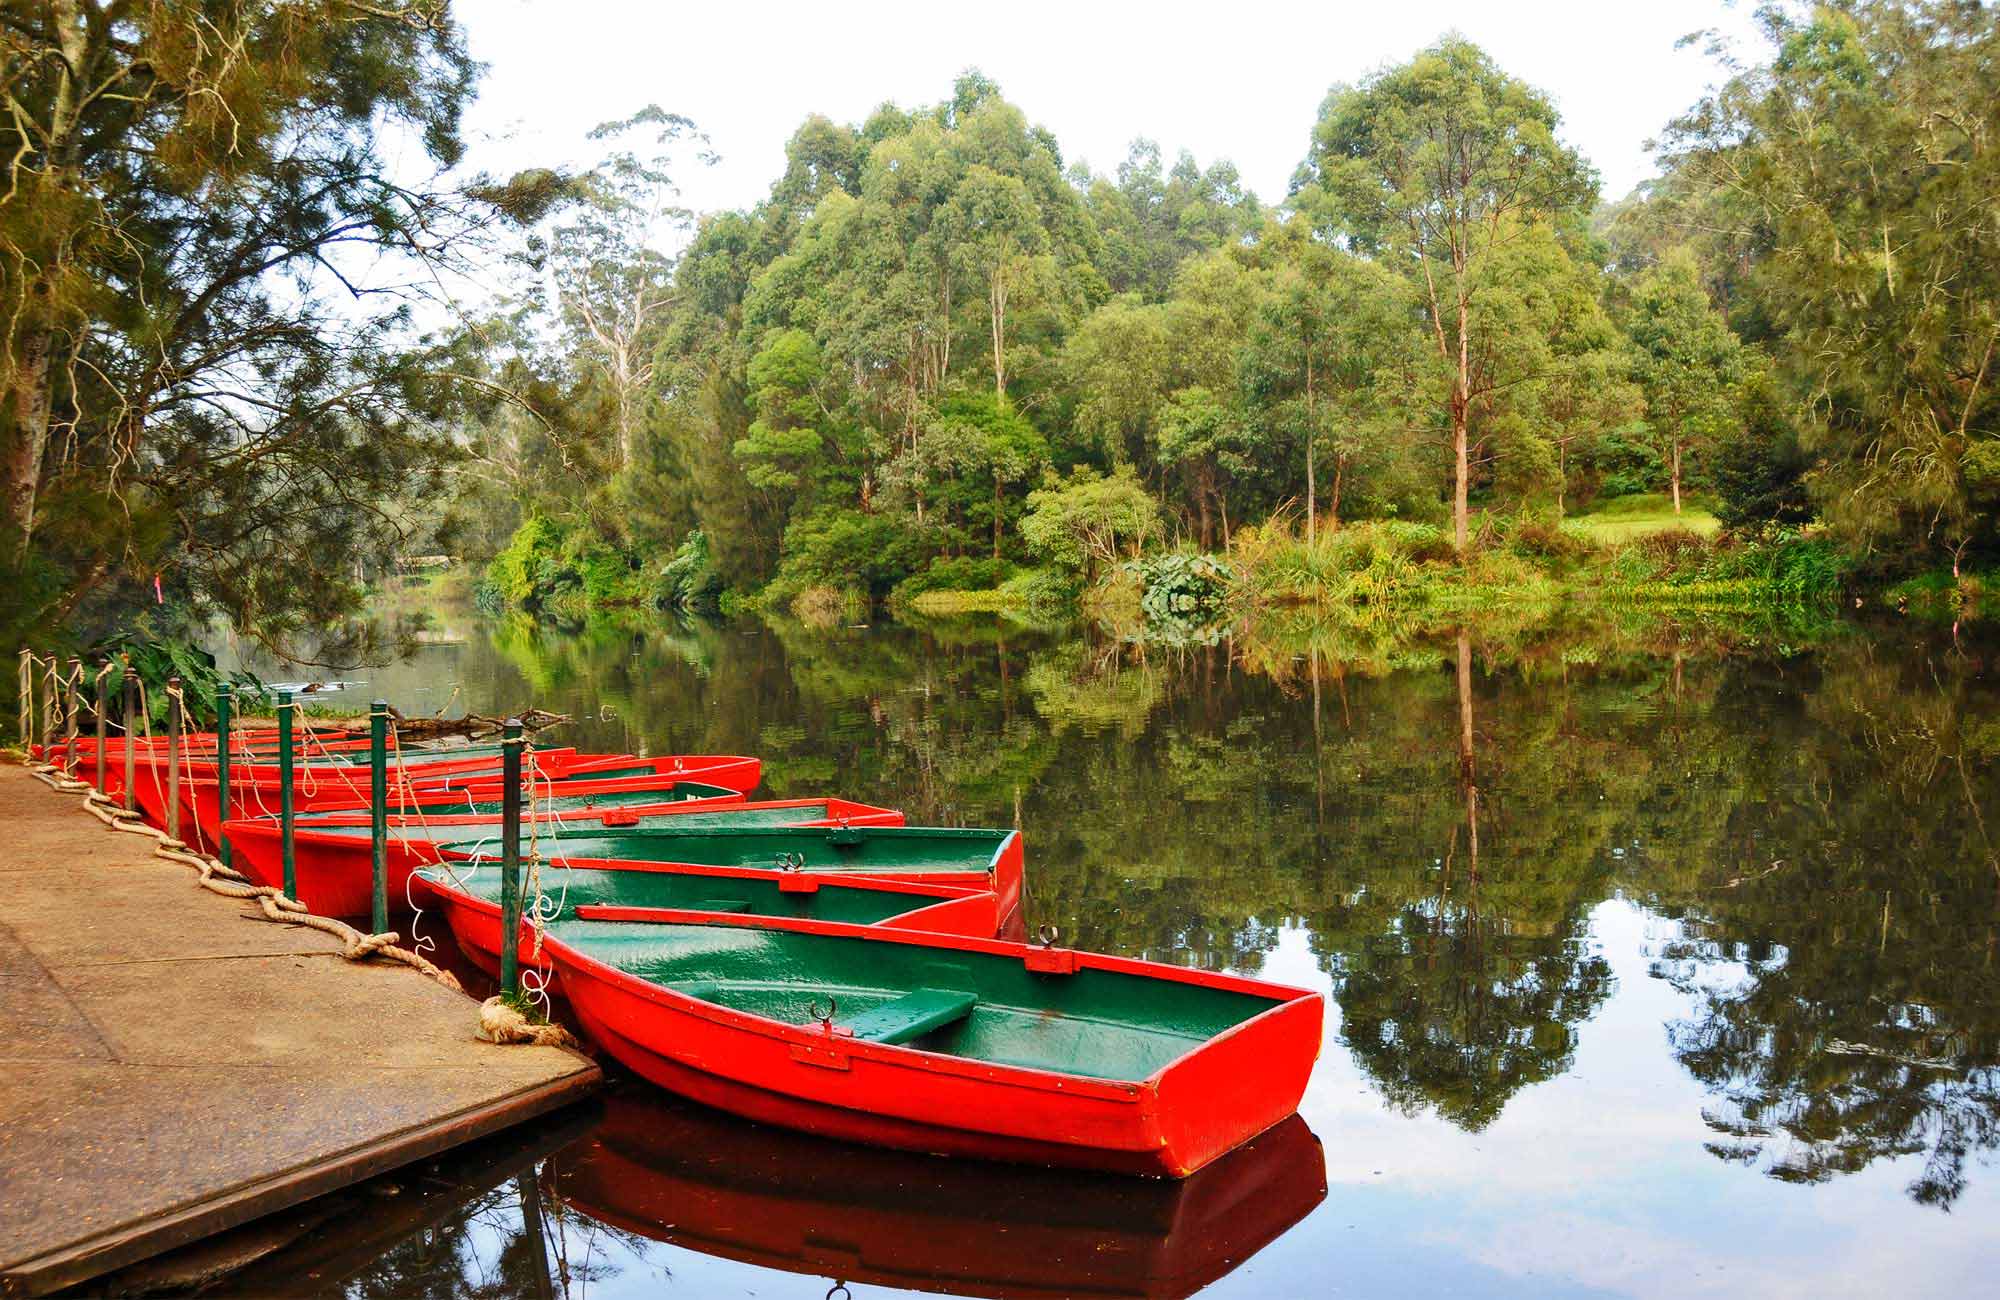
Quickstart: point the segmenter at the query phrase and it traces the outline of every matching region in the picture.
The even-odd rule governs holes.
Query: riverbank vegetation
[[[652,105],[591,133],[602,154],[586,169],[468,176],[457,124],[478,83],[448,0],[395,7],[310,0],[191,17],[160,8],[112,22],[91,2],[33,8],[10,35],[0,208],[0,563],[6,628],[19,640],[106,626],[140,603],[190,627],[218,615],[268,642],[345,626],[320,657],[366,649],[370,584],[411,556],[458,555],[480,568],[489,609],[794,606],[841,618],[873,609],[1113,601],[1136,580],[1141,608],[1172,613],[1190,599],[1346,600],[1420,589],[1491,601],[1554,589],[1743,593],[1810,553],[1816,590],[1914,581],[1903,596],[1978,611],[1975,575],[2000,563],[2000,401],[1994,373],[2000,269],[1992,241],[2000,103],[1989,92],[2000,14],[1943,0],[1855,0],[1761,9],[1762,47],[1734,52],[1727,81],[1662,131],[1657,179],[1609,203],[1545,95],[1457,35],[1325,95],[1284,195],[1256,196],[1228,162],[1167,156],[1143,138],[1109,171],[1080,160],[976,71],[936,102],[800,123],[767,195],[745,210],[683,210],[673,181],[709,155],[697,125]]]

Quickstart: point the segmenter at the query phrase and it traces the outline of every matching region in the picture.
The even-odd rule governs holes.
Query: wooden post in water
[[[180,772],[182,741],[181,679],[177,676],[169,676],[167,683],[167,716],[168,799],[166,832],[169,840],[180,841]]]
[[[97,678],[95,686],[95,763],[96,785],[100,794],[108,793],[108,776],[109,766],[107,713],[109,701],[109,682],[111,663],[107,658]]]
[[[124,694],[122,716],[124,731],[124,774],[123,807],[127,813],[135,809],[136,759],[136,737],[138,705],[138,677],[128,655],[124,657],[123,682]]]
[[[519,992],[518,949],[522,906],[520,872],[522,737],[522,726],[517,718],[508,718],[504,724],[502,744],[503,778],[501,840],[501,909],[502,913],[500,971],[501,992],[510,996]]]
[[[386,700],[378,699],[372,702],[370,713],[370,792],[372,859],[372,929],[377,935],[387,930],[386,878],[387,817],[386,742],[387,738],[388,706]]]
[[[231,865],[231,851],[226,835],[221,829],[231,816],[231,797],[230,784],[231,770],[230,739],[232,688],[227,681],[218,684],[215,703],[217,718],[216,725],[217,747],[217,844],[213,847],[217,858],[226,866]]]
[[[291,691],[278,691],[276,697],[278,728],[279,799],[280,804],[282,876],[284,892],[287,898],[297,899],[294,833],[295,829],[294,793],[295,787],[293,736],[293,717],[294,707]]]

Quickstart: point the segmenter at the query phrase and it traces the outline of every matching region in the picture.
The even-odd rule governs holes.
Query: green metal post
[[[228,681],[218,684],[215,703],[217,718],[216,724],[217,746],[217,815],[218,833],[215,851],[218,858],[225,866],[231,865],[231,851],[226,835],[219,830],[230,818],[232,805],[230,788],[231,768],[230,740],[232,689]]]
[[[136,763],[136,736],[139,705],[138,675],[127,656],[124,660],[124,700],[122,717],[124,726],[124,774],[123,807],[129,813],[135,809]]]
[[[386,700],[376,699],[370,707],[370,764],[371,774],[370,797],[373,878],[372,901],[372,930],[378,934],[388,929],[386,896],[387,814],[386,749],[388,708]]]
[[[167,722],[168,740],[167,755],[169,771],[167,820],[166,831],[169,840],[180,841],[180,800],[182,744],[182,710],[180,706],[180,677],[170,676],[167,683]]]
[[[521,808],[522,728],[518,719],[510,718],[505,721],[502,740],[503,778],[501,841],[502,858],[501,988],[504,994],[517,994],[519,990],[518,951],[522,905],[520,871]]]
[[[109,661],[107,660],[97,678],[95,694],[95,770],[97,788],[100,794],[108,792],[108,778],[109,766],[107,713],[109,704]]]
[[[278,691],[277,695],[279,790],[281,830],[281,856],[284,894],[296,900],[297,892],[294,837],[295,831],[294,795],[293,702],[290,691]]]

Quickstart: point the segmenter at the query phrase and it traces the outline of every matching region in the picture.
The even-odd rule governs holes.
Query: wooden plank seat
[[[965,1018],[976,1004],[978,998],[972,993],[924,988],[916,990],[846,1020],[840,1027],[859,1039],[893,1045],[907,1042]]]

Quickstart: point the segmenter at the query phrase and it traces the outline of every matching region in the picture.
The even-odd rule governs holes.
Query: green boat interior
[[[1275,1005],[1274,998],[1086,967],[1068,975],[1031,972],[1018,956],[953,950],[900,942],[717,925],[558,921],[550,934],[620,971],[719,1006],[807,1027],[829,1018],[834,1031],[857,1040],[906,1045],[963,1058],[1109,1080],[1140,1081],[1193,1048]]]
[[[915,827],[773,827],[766,829],[727,822],[728,809],[698,814],[708,820],[705,828],[688,833],[693,827],[675,814],[672,827],[662,824],[625,829],[573,826],[542,837],[542,853],[553,859],[598,859],[820,870],[901,872],[986,870],[1010,832],[1004,830]],[[494,851],[465,841],[446,843],[484,859]]]
[[[795,917],[870,925],[943,900],[933,897],[830,884],[811,892],[785,892],[775,877],[721,878],[680,873],[544,867],[540,882],[542,892],[562,906],[562,919],[573,919],[577,908],[588,905],[660,908],[783,917]],[[426,869],[423,874],[470,895],[497,904],[501,898],[499,867],[459,867],[454,870]],[[582,922],[585,929],[613,923]]]

